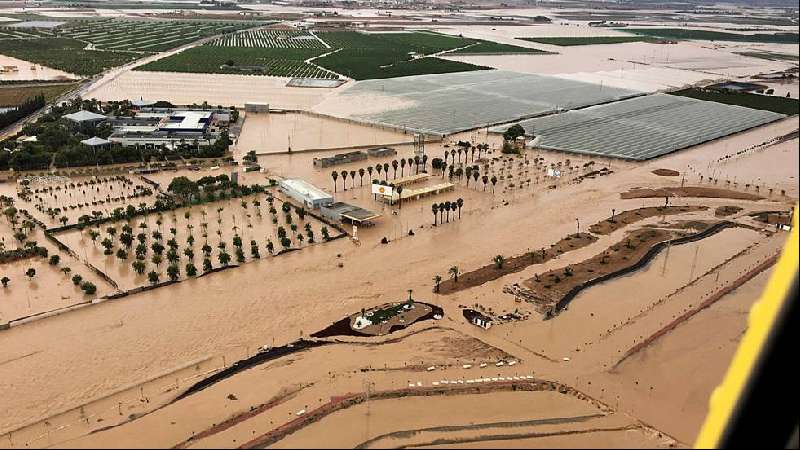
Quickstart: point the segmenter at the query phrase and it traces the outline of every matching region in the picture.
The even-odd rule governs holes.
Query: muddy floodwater
[[[0,81],[46,80],[51,81],[55,80],[60,81],[72,80],[79,77],[72,74],[38,64],[3,55],[0,55]]]
[[[266,114],[248,113],[245,118],[243,127],[236,144],[237,150],[243,153],[253,150],[258,154],[283,153],[290,151],[333,150],[404,144],[413,143],[413,134],[376,126],[371,126],[301,113],[270,113]]]

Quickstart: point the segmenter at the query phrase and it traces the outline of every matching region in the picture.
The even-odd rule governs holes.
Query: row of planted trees
[[[373,174],[377,174],[378,180],[382,175],[385,181],[389,180],[390,168],[392,172],[392,179],[398,179],[398,169],[400,178],[405,176],[406,166],[410,173],[418,174],[427,171],[428,155],[396,159],[390,162],[382,163],[353,170],[332,171],[331,175],[334,185],[334,193],[338,188],[338,180],[342,178],[342,188],[346,191],[348,177],[351,181],[351,188],[355,188],[357,175],[359,179],[359,186],[363,186],[365,176],[369,180],[373,180]],[[459,141],[453,149],[445,150],[443,158],[433,158],[432,163],[432,169],[444,171],[450,159],[452,169],[458,159],[458,165],[462,164],[462,154],[465,163],[471,159],[474,163],[476,152],[479,160],[489,149],[488,144],[480,144],[473,146],[469,141]]]
[[[160,268],[163,263],[167,263],[166,274],[171,281],[181,277],[181,259],[185,261],[183,270],[187,276],[194,277],[200,270],[196,264],[197,257],[202,258],[201,268],[204,273],[214,269],[216,260],[219,267],[228,267],[234,259],[238,263],[245,263],[247,252],[253,260],[261,258],[261,244],[269,255],[302,246],[304,242],[315,243],[317,238],[311,224],[305,221],[306,211],[302,208],[294,208],[287,202],[282,203],[283,225],[279,216],[274,197],[270,195],[265,198],[276,234],[266,236],[265,242],[260,243],[255,239],[249,239],[249,245],[245,246],[245,239],[240,235],[235,214],[231,216],[233,224],[230,228],[223,224],[222,214],[226,207],[216,207],[217,229],[213,232],[217,235],[216,256],[209,240],[209,214],[205,209],[201,210],[200,234],[203,243],[198,250],[194,226],[191,221],[192,210],[184,212],[186,239],[182,247],[178,241],[178,228],[170,227],[166,240],[163,231],[164,216],[159,212],[155,222],[157,229],[149,232],[149,226],[146,221],[141,222],[135,235],[133,226],[129,223],[122,224],[120,235],[115,226],[107,227],[100,243],[106,256],[115,255],[120,262],[132,257],[131,268],[141,276],[147,271],[147,260],[156,266],[146,274],[152,284],[159,283],[161,277]],[[246,229],[253,228],[250,206],[252,205],[256,217],[262,217],[261,200],[241,200],[240,205]],[[87,234],[95,244],[101,236],[100,228],[91,228]],[[326,226],[319,229],[323,240],[330,240],[330,235]],[[223,233],[229,228],[234,233],[228,243]],[[173,211],[172,223],[177,225],[177,213]]]
[[[464,205],[464,200],[461,198],[456,199],[458,200],[435,203],[431,204],[431,211],[434,217],[434,226],[441,224],[450,222],[450,212],[456,213],[459,220],[461,217],[461,210]]]

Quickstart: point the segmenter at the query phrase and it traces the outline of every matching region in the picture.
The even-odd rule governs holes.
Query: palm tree
[[[334,191],[336,194],[337,190],[337,182],[339,174],[335,171],[332,171],[331,176],[333,180],[334,184]]]
[[[343,182],[343,190],[346,190],[346,181],[348,174],[348,172],[344,170],[343,169],[340,173],[341,178],[342,176]]]
[[[438,205],[439,215],[439,223],[444,223],[443,218],[444,212],[445,210],[444,203],[440,202]]]
[[[389,163],[384,163],[383,166],[383,168],[385,180],[388,180],[388,175]]]
[[[355,178],[355,177],[357,173],[355,170],[351,170],[349,173],[351,180],[351,188],[354,188]]]
[[[403,188],[402,186],[398,186],[396,189],[397,191],[399,202],[399,208],[402,209],[402,194]]]
[[[159,279],[159,275],[158,273],[154,271],[150,271],[148,274],[148,279],[150,283],[154,285],[158,283]]]
[[[432,212],[434,217],[434,226],[437,226],[437,222],[438,206],[436,203],[433,203],[431,207]]]
[[[363,187],[363,178],[365,174],[365,169],[363,168],[359,168],[358,173],[360,177],[360,186]]]
[[[191,263],[187,263],[185,267],[185,269],[187,276],[192,277],[196,276],[197,274],[197,268]]]
[[[404,175],[404,169],[406,165],[406,160],[404,159],[400,159],[399,163],[401,168],[401,179]]]
[[[449,222],[449,217],[452,206],[452,202],[448,201],[447,200],[444,204],[446,213],[446,220],[448,224]]]
[[[132,266],[135,272],[140,275],[144,273],[145,267],[146,267],[144,262],[140,260],[136,259],[132,264]]]
[[[457,283],[458,282],[459,270],[458,266],[453,266],[448,270],[448,274],[449,272],[451,278]]]
[[[490,180],[493,186],[493,188],[492,192],[494,193],[495,191],[495,187],[498,180],[496,176],[492,176]]]
[[[391,164],[393,169],[393,179],[396,179],[396,173],[399,164],[397,160],[393,160]]]
[[[487,185],[489,181],[489,177],[487,175],[483,175],[482,177],[482,181],[484,185],[484,192],[485,192]]]
[[[223,250],[219,253],[218,257],[219,261],[223,266],[227,266],[229,263],[231,258],[229,254]]]
[[[505,261],[503,256],[501,255],[496,255],[493,259],[494,264],[496,269],[502,269]]]
[[[176,281],[179,277],[180,273],[179,267],[175,264],[170,264],[167,269],[167,273],[169,277],[172,281]]]
[[[380,164],[376,164],[375,169],[379,177],[383,169],[383,166]]]
[[[463,207],[464,201],[462,198],[458,198],[455,204],[458,210],[458,214],[459,220],[461,217],[461,208]]]
[[[440,291],[440,284],[442,280],[442,277],[438,274],[433,277],[434,285],[434,292],[437,293]]]

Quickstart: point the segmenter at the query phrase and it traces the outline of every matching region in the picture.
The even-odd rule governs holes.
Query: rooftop
[[[160,126],[160,129],[169,131],[170,130],[202,130],[207,126],[213,113],[210,111],[175,111],[170,114],[166,123]]]
[[[91,147],[97,146],[106,145],[111,143],[111,141],[95,136],[94,137],[87,139],[81,141],[82,144],[87,145]]]
[[[310,183],[301,179],[285,179],[279,183],[287,189],[291,189],[308,198],[314,200],[323,200],[332,198],[332,195],[331,195]]]
[[[374,219],[380,216],[380,214],[357,206],[342,202],[336,202],[326,206],[325,209],[330,210],[335,213],[339,214],[344,218],[346,218],[352,221],[360,222]]]
[[[64,115],[63,117],[69,120],[80,123],[81,122],[95,121],[104,120],[108,118],[104,115],[99,114],[84,110],[80,110],[74,113]]]

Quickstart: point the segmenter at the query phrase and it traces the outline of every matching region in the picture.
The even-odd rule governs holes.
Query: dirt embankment
[[[756,201],[764,199],[761,196],[749,193],[719,188],[703,187],[669,187],[656,189],[644,188],[635,188],[620,194],[622,199],[648,198],[683,197],[706,198],[724,198],[741,200]]]
[[[695,308],[683,314],[647,338],[635,345],[625,352],[621,359],[619,359],[612,369],[618,367],[622,362],[650,345],[659,338],[665,335],[682,323],[686,321],[699,312],[707,308],[738,288],[757,275],[773,266],[778,261],[779,255],[776,254],[741,276],[732,283],[715,292]]]
[[[400,398],[412,396],[457,395],[483,394],[502,391],[555,391],[584,401],[588,401],[603,412],[609,412],[613,411],[609,406],[569,386],[556,382],[540,380],[530,380],[527,381],[499,382],[474,386],[420,388],[391,390],[374,392],[369,395],[370,401]],[[365,393],[357,393],[331,398],[331,401],[271,431],[243,444],[238,448],[264,448],[274,444],[289,435],[335,412],[364,402],[367,397]]]
[[[727,217],[738,213],[744,209],[742,207],[730,205],[720,206],[715,209],[715,217]]]
[[[508,287],[504,290],[533,304],[537,311],[547,317],[554,315],[564,308],[570,299],[582,289],[594,283],[635,270],[638,266],[647,262],[665,243],[705,237],[706,235],[720,230],[726,226],[730,226],[731,222],[723,222],[714,225],[706,224],[706,229],[698,233],[682,230],[655,228],[644,228],[631,232],[622,240],[601,253],[577,264],[553,270],[524,281],[521,286],[516,284]]]
[[[653,174],[660,176],[665,176],[672,177],[680,175],[678,171],[670,169],[665,169],[661,168],[663,169],[657,169],[652,171]]]
[[[589,229],[592,233],[603,235],[607,235],[630,224],[652,217],[680,214],[690,212],[703,211],[709,208],[705,206],[669,206],[665,207],[646,207],[622,212],[605,220],[592,225]]]
[[[489,264],[472,271],[459,274],[457,283],[454,279],[445,280],[440,284],[438,293],[444,295],[475,287],[509,274],[521,271],[532,265],[544,263],[560,255],[586,246],[596,241],[596,237],[586,233],[568,235],[547,249],[533,250],[525,254],[512,257],[503,261],[501,266],[495,263]]]

